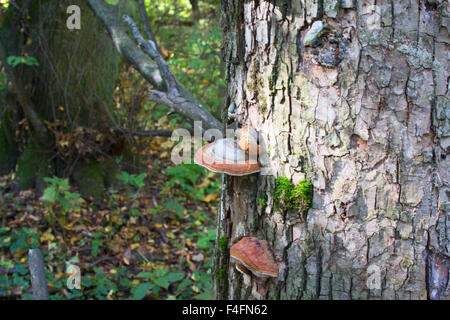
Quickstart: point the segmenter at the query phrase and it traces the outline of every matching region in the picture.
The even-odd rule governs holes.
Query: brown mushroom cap
[[[218,173],[223,173],[235,176],[239,176],[251,174],[260,171],[260,164],[242,150],[238,148],[235,139],[220,139],[216,141],[208,144],[197,150],[194,156],[194,162],[199,165],[204,167],[211,171]]]
[[[250,270],[245,267],[244,265],[239,262],[238,261],[235,265],[236,269],[237,270],[242,273],[245,274],[250,275],[252,274]]]
[[[250,154],[253,155],[257,155],[260,153],[261,149],[260,145],[258,143],[258,134],[256,130],[255,129],[248,126],[246,126],[242,128],[237,130],[236,135],[238,139],[238,145],[242,150],[246,151]]]
[[[255,275],[259,277],[278,277],[278,265],[275,260],[267,242],[253,237],[247,237],[242,239],[230,248],[230,255]]]

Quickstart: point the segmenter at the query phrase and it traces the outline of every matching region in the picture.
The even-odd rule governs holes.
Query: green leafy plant
[[[140,300],[144,298],[149,290],[154,294],[158,295],[160,290],[163,289],[167,290],[171,284],[179,281],[185,278],[185,273],[177,271],[170,271],[166,269],[158,269],[153,272],[142,272],[136,275],[137,278],[143,278],[149,280],[149,281],[141,283],[132,289],[132,298],[135,300]]]
[[[59,205],[62,210],[62,214],[64,214],[71,209],[75,210],[80,209],[81,205],[84,201],[81,197],[79,193],[74,193],[70,191],[70,187],[68,179],[63,179],[55,176],[51,178],[47,177],[43,180],[49,184],[44,191],[42,196],[40,199],[41,201],[50,205]]]
[[[138,175],[134,174],[130,174],[125,171],[121,173],[116,175],[116,177],[126,185],[132,186],[138,188],[142,188],[146,185],[145,184],[144,180],[146,176],[146,173],[142,173]]]
[[[202,200],[206,194],[218,193],[220,189],[219,183],[212,181],[206,186],[198,186],[199,181],[207,176],[208,172],[205,168],[195,165],[182,164],[174,167],[170,167],[165,170],[165,172],[170,179],[167,183],[167,185],[171,190],[175,190],[176,195],[176,188],[182,189],[180,190],[184,192],[179,192],[184,196],[191,196],[198,200]]]
[[[12,66],[15,67],[21,64],[24,64],[28,66],[39,66],[38,60],[36,58],[32,57],[11,56],[10,56],[7,59],[7,63]]]
[[[40,199],[43,203],[47,204],[50,217],[50,223],[54,229],[56,220],[62,228],[64,241],[66,240],[65,217],[69,210],[81,210],[81,204],[85,202],[81,197],[79,193],[74,193],[70,191],[70,187],[68,179],[64,179],[55,176],[51,178],[47,177],[43,180],[49,184],[44,191]]]
[[[10,232],[11,229],[8,227],[0,228],[0,248],[9,248],[10,252],[13,253],[20,249],[24,251],[38,247],[38,236],[36,230],[24,227],[18,230],[14,230],[13,232]]]
[[[207,250],[213,248],[216,237],[216,230],[210,227],[209,229],[208,227],[206,232],[201,232],[199,233],[199,237],[197,243],[197,247],[201,249],[205,249]]]

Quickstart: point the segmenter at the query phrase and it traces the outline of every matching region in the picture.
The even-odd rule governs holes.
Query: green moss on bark
[[[51,157],[51,154],[42,150],[42,148],[29,144],[26,150],[21,155],[18,160],[18,166],[17,175],[19,188],[23,190],[35,187],[39,190],[43,190],[45,186],[44,178],[51,176],[54,174]]]
[[[217,288],[219,288],[223,286],[227,286],[228,280],[228,276],[226,267],[227,265],[226,261],[229,254],[228,251],[228,240],[226,236],[222,236],[222,237],[218,239],[218,247],[220,259],[219,258],[219,263],[215,268],[215,279]],[[227,290],[222,291],[227,293]]]
[[[275,208],[284,212],[285,213],[290,211],[304,213],[311,207],[312,203],[312,183],[308,180],[302,180],[297,186],[293,186],[291,182],[288,178],[284,177],[279,177],[276,182],[276,188],[274,196],[274,200]]]
[[[86,163],[82,163],[77,165],[74,170],[73,177],[80,190],[80,193],[85,196],[92,196],[97,199],[102,199],[105,195],[105,185],[101,163],[90,161]]]

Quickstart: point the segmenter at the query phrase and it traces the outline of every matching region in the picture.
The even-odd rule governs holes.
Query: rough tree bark
[[[447,1],[404,0],[396,1],[278,0],[266,1],[222,0],[223,54],[226,64],[229,104],[236,104],[238,122],[257,128],[268,152],[271,175],[253,175],[249,177],[225,177],[218,221],[218,237],[214,265],[214,281],[216,298],[223,299],[449,299],[448,278],[450,247],[449,196],[450,166],[448,157],[450,141],[448,74],[449,27],[449,5]],[[261,280],[238,273],[229,258],[229,247],[245,235],[268,240],[282,268],[280,279]],[[278,177],[288,177],[294,185],[306,178],[313,183],[313,203],[303,220],[299,212],[282,212],[273,205]],[[304,44],[315,21],[321,21],[328,27],[308,45]]]

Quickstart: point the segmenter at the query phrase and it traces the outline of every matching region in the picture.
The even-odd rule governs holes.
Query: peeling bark
[[[450,7],[447,1],[323,1],[313,0],[291,1],[263,1],[222,0],[223,49],[228,83],[228,99],[237,107],[236,121],[241,125],[247,124],[257,129],[268,152],[270,175],[254,175],[247,177],[225,177],[218,222],[218,245],[214,260],[216,298],[236,299],[421,299],[436,298],[449,299],[450,291],[442,257],[450,256],[449,207],[449,171],[450,123],[448,81],[449,68],[448,57],[449,45],[448,26]],[[280,279],[259,280],[236,271],[225,250],[244,236],[253,236],[270,241],[276,258],[285,269]],[[306,178],[314,184],[313,203],[303,221],[298,214],[281,212],[274,207],[275,179],[286,176],[295,184]],[[309,45],[304,47],[304,40],[313,23],[320,19],[327,28]]]

